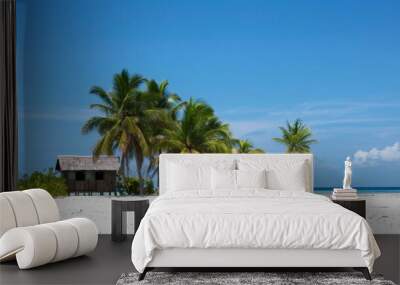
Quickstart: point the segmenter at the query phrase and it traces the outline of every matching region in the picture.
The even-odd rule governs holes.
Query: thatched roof
[[[92,170],[115,171],[118,171],[120,167],[120,161],[119,157],[113,156],[100,156],[94,160],[92,156],[85,156],[65,155],[61,155],[57,157],[56,169],[59,171],[69,171]]]

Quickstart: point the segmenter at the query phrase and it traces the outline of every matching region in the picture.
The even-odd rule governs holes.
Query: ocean
[[[400,193],[400,187],[355,187],[357,186],[353,187],[358,190],[360,192],[366,192],[385,193]],[[332,191],[334,187],[335,188],[339,188],[337,187],[331,186],[333,187],[316,187],[314,188],[314,192],[323,192]]]

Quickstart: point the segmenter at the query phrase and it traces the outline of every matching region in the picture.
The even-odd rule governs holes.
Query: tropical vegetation
[[[123,177],[121,181],[118,184],[119,189],[126,194],[131,195],[136,195],[140,194],[140,181],[138,177]],[[152,179],[148,178],[144,180],[143,193],[143,194],[148,195],[153,195],[157,194],[157,191],[154,185],[154,183]]]
[[[234,138],[228,124],[221,121],[215,113],[212,107],[203,101],[191,98],[184,102],[177,94],[168,91],[168,81],[158,82],[152,79],[147,79],[138,74],[130,74],[127,70],[123,70],[114,75],[112,88],[109,92],[99,86],[94,86],[90,89],[90,93],[96,96],[100,102],[90,105],[90,108],[97,110],[99,114],[86,121],[82,128],[82,133],[86,134],[95,131],[101,136],[93,148],[94,159],[103,154],[110,155],[117,153],[121,156],[121,163],[119,188],[126,193],[134,194],[155,193],[153,181],[158,172],[159,155],[164,152],[183,153],[264,153],[263,149],[257,148],[247,139],[242,140]],[[317,142],[311,138],[311,130],[303,124],[301,120],[296,120],[292,125],[288,122],[286,128],[281,127],[282,138],[274,138],[274,140],[287,146],[287,152],[309,152],[311,144]],[[135,162],[136,170],[136,177],[130,177],[130,162],[133,158]]]
[[[204,102],[192,99],[183,102],[177,94],[168,91],[168,80],[158,83],[154,80],[148,80],[138,74],[131,75],[127,70],[123,70],[114,76],[112,89],[108,91],[98,86],[92,86],[90,93],[98,97],[100,103],[91,104],[90,108],[97,110],[99,114],[89,119],[82,127],[82,133],[86,134],[95,131],[101,136],[93,148],[93,155],[95,159],[102,154],[110,155],[118,151],[121,157],[121,165],[120,174],[122,178],[122,184],[128,191],[135,192],[138,187],[140,195],[144,193],[150,186],[152,180],[158,172],[158,159],[161,152],[191,153],[198,153],[211,152],[226,153],[231,152],[234,141],[228,125],[220,121],[211,107]],[[130,175],[130,159],[135,159],[136,171],[139,185],[126,178]]]
[[[17,185],[17,189],[22,190],[36,188],[41,188],[47,190],[53,197],[66,196],[68,195],[66,182],[64,178],[60,176],[55,172],[53,168],[49,168],[49,169],[43,172],[36,171],[29,175],[25,175],[19,179]]]
[[[238,153],[246,153],[251,154],[264,153],[264,150],[259,148],[255,148],[253,144],[247,139],[243,140],[237,140],[235,143],[235,152]]]
[[[228,153],[232,152],[232,146],[234,140],[228,124],[221,122],[215,114],[213,109],[204,102],[190,98],[188,101],[181,104],[181,111],[177,116],[171,128],[165,129],[163,133],[163,138],[160,143],[161,148],[169,152],[186,153]]]
[[[152,146],[151,142],[155,140],[162,129],[167,128],[171,123],[173,116],[173,108],[180,100],[178,96],[167,93],[166,89],[168,82],[163,82],[159,85],[153,81],[148,81],[138,74],[130,75],[127,70],[123,70],[122,72],[114,76],[112,90],[108,92],[98,86],[91,87],[90,93],[96,95],[102,102],[93,104],[89,107],[98,111],[101,115],[90,118],[82,127],[82,133],[85,134],[95,130],[100,134],[100,138],[94,147],[93,154],[95,158],[102,154],[110,155],[119,150],[121,157],[121,167],[120,172],[122,176],[129,176],[130,169],[129,168],[131,158],[135,158],[136,172],[140,182],[141,195],[143,188],[143,165],[146,157],[151,156],[150,162],[154,163],[153,155],[158,152]],[[138,89],[145,82],[147,86],[147,90]]]
[[[286,153],[309,153],[311,150],[311,144],[318,142],[314,139],[312,139],[312,133],[311,129],[306,126],[300,119],[296,119],[293,123],[287,122],[286,127],[279,127],[282,133],[282,137],[278,138],[273,138],[273,140],[286,146]]]

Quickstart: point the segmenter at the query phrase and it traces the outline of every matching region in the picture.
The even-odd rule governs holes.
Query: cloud
[[[400,106],[400,101],[383,102],[375,101],[356,102],[350,101],[314,101],[294,104],[258,106],[253,107],[247,106],[242,106],[235,109],[222,110],[218,113],[224,121],[230,122],[233,132],[237,136],[250,136],[256,133],[265,133],[277,128],[285,125],[287,120],[292,121],[297,118],[301,118],[313,131],[314,133],[324,137],[330,137],[346,133],[365,132],[365,128],[368,127],[367,133],[370,133],[371,128],[379,128],[374,135],[391,138],[398,133],[399,129],[398,125],[400,119],[397,115],[397,111]],[[391,129],[390,133],[386,130]]]
[[[338,117],[363,114],[372,110],[387,110],[389,109],[393,110],[400,107],[400,102],[381,102],[377,101],[369,102],[337,101],[316,101],[314,102],[305,102],[293,105],[291,104],[279,105],[264,107],[259,106],[257,107],[244,106],[236,108],[221,111],[221,115],[260,115],[267,114],[274,117],[300,117],[304,118],[325,116],[334,117]]]
[[[381,149],[376,148],[372,148],[372,149],[368,151],[358,150],[354,155],[354,162],[358,164],[373,164],[379,161],[391,162],[396,161],[400,161],[400,143],[398,142],[397,142],[390,146],[387,146]]]
[[[400,122],[400,119],[396,118],[374,118],[367,117],[363,118],[345,118],[335,119],[329,120],[325,119],[316,120],[316,119],[308,121],[311,126],[320,126],[335,125],[339,125],[343,126],[353,124],[374,123],[395,123]]]

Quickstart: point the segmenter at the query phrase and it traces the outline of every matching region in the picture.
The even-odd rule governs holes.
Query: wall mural
[[[400,20],[394,12],[400,3],[351,2],[311,3],[307,6],[289,1],[151,1],[117,1],[113,6],[104,0],[70,1],[17,1],[17,73],[18,78],[21,188],[44,183],[51,184],[57,193],[67,193],[71,187],[82,189],[88,187],[95,192],[108,192],[115,168],[113,157],[100,162],[103,154],[118,156],[121,163],[117,185],[130,193],[154,193],[157,174],[157,160],[160,152],[237,152],[241,153],[312,152],[315,156],[315,185],[321,189],[341,186],[343,179],[343,162],[348,155],[353,162],[352,185],[363,191],[399,191],[400,149],[400,83],[398,76],[400,69],[400,39],[399,35]],[[92,155],[101,163],[101,170],[81,157]],[[80,171],[70,166],[76,163],[82,166]],[[59,181],[68,180],[67,186]],[[65,162],[69,156],[73,161]]]

